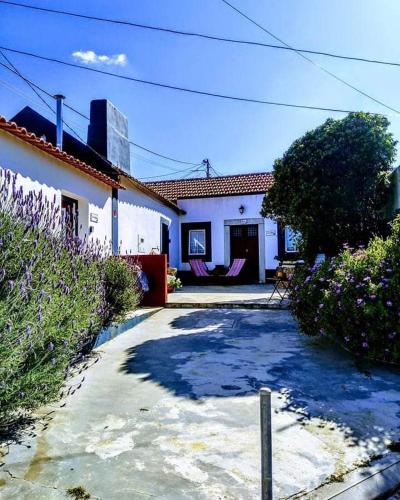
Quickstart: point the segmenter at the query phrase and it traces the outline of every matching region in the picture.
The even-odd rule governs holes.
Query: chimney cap
[[[55,94],[53,97],[56,99],[65,99],[65,96],[61,94]]]

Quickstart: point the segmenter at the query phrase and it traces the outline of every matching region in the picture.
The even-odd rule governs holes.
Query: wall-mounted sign
[[[94,213],[90,213],[90,222],[97,223],[98,223],[98,214]]]

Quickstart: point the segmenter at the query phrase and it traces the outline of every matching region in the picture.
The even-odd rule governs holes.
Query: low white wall
[[[180,223],[195,222],[211,222],[212,254],[212,261],[209,263],[210,267],[224,263],[224,222],[230,220],[240,220],[244,225],[248,219],[262,219],[260,212],[264,195],[260,194],[248,195],[190,199],[179,200],[178,204],[180,208],[186,211],[186,215],[180,216]],[[277,261],[273,259],[278,253],[278,247],[277,224],[271,219],[264,219],[264,235],[260,234],[259,237],[264,237],[265,241],[265,269],[275,269],[277,265]],[[180,262],[179,268],[182,270],[189,270],[190,268],[188,264]],[[242,204],[245,208],[243,215],[240,214],[239,208]]]
[[[88,236],[89,240],[99,240],[102,244],[106,241],[108,246],[111,241],[111,188],[92,177],[57,159],[33,147],[21,140],[3,131],[0,131],[0,168],[9,170],[17,176],[17,184],[23,188],[25,194],[31,191],[42,191],[44,196],[52,201],[55,197],[57,202],[61,205],[61,198],[63,194],[78,200],[79,220],[79,237],[88,234],[89,226],[93,226],[93,232]],[[98,222],[90,222],[90,214],[97,216]]]
[[[170,233],[170,266],[178,267],[179,257],[179,226],[178,222],[179,216],[174,210],[140,191],[131,184],[129,180],[123,179],[122,183],[126,189],[119,191],[118,216],[119,220],[118,235],[120,250],[122,254],[147,254],[154,250],[158,252],[161,250],[161,226],[162,220],[168,224]]]

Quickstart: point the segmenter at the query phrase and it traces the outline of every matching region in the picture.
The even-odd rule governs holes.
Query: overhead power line
[[[156,179],[165,177],[170,176],[174,174],[175,173],[171,172],[170,173],[158,175],[147,177],[143,177],[139,178],[139,180],[143,180]],[[188,167],[190,168],[183,169],[179,171],[174,172],[177,173],[185,173],[187,172],[191,173],[195,171],[200,170],[200,167],[199,169],[195,169],[192,167]],[[199,167],[203,166],[200,164],[196,166]]]
[[[253,24],[273,38],[294,51],[294,52],[305,60],[325,73],[351,89],[386,108],[400,115],[400,111],[388,105],[351,84],[345,80],[314,61],[304,54],[297,49],[296,49],[274,34],[269,30],[248,16],[243,12],[237,8],[232,4],[226,0],[222,0],[222,2]]]
[[[55,14],[80,18],[92,21],[96,21],[115,24],[135,28],[163,32],[170,34],[200,38],[213,41],[269,48],[290,51],[295,51],[303,53],[317,55],[346,60],[400,67],[400,62],[388,61],[373,58],[361,57],[345,55],[324,51],[296,48],[285,45],[277,45],[248,40],[243,40],[217,36],[202,33],[185,31],[138,23],[122,20],[107,18],[96,16],[91,16],[76,12],[53,9],[32,5],[23,4],[15,2],[11,2],[6,0],[0,0],[0,3],[12,6]]]
[[[324,107],[287,103],[235,96],[204,91],[171,85],[153,81],[140,79],[107,71],[80,65],[75,63],[71,63],[63,60],[51,57],[43,56],[39,54],[10,48],[2,46],[0,49],[38,59],[80,69],[133,82],[161,88],[165,88],[171,90],[228,100],[243,102],[266,105],[303,109],[343,113],[349,113],[355,111],[341,108]]]
[[[0,49],[0,54],[9,62],[10,67],[0,61],[0,66],[1,66],[15,74],[23,79],[32,89],[35,93],[48,108],[55,114],[55,111],[42,97],[35,89],[39,90],[49,97],[54,99],[54,95],[53,95],[43,88],[37,84],[27,78],[20,73],[17,69],[9,60]],[[137,148],[138,148],[161,158],[181,164],[196,166],[198,165],[198,163],[190,162],[179,160],[175,158],[158,153],[150,149],[140,145],[132,141],[128,142]],[[89,121],[91,121],[89,117],[70,105],[64,102],[64,106],[74,112],[81,117]]]

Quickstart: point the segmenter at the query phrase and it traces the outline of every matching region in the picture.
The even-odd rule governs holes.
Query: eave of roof
[[[52,145],[52,144],[38,137],[34,134],[27,131],[25,127],[20,127],[14,122],[10,122],[4,117],[0,115],[0,129],[28,143],[38,149],[64,162],[90,176],[111,187],[119,189],[124,189],[120,183],[82,161]]]
[[[177,213],[183,215],[187,213],[182,209],[175,203],[162,195],[126,172],[119,168],[114,166],[114,167],[122,177],[126,178],[135,188],[147,195],[152,197],[152,198],[156,199],[172,209]]]

